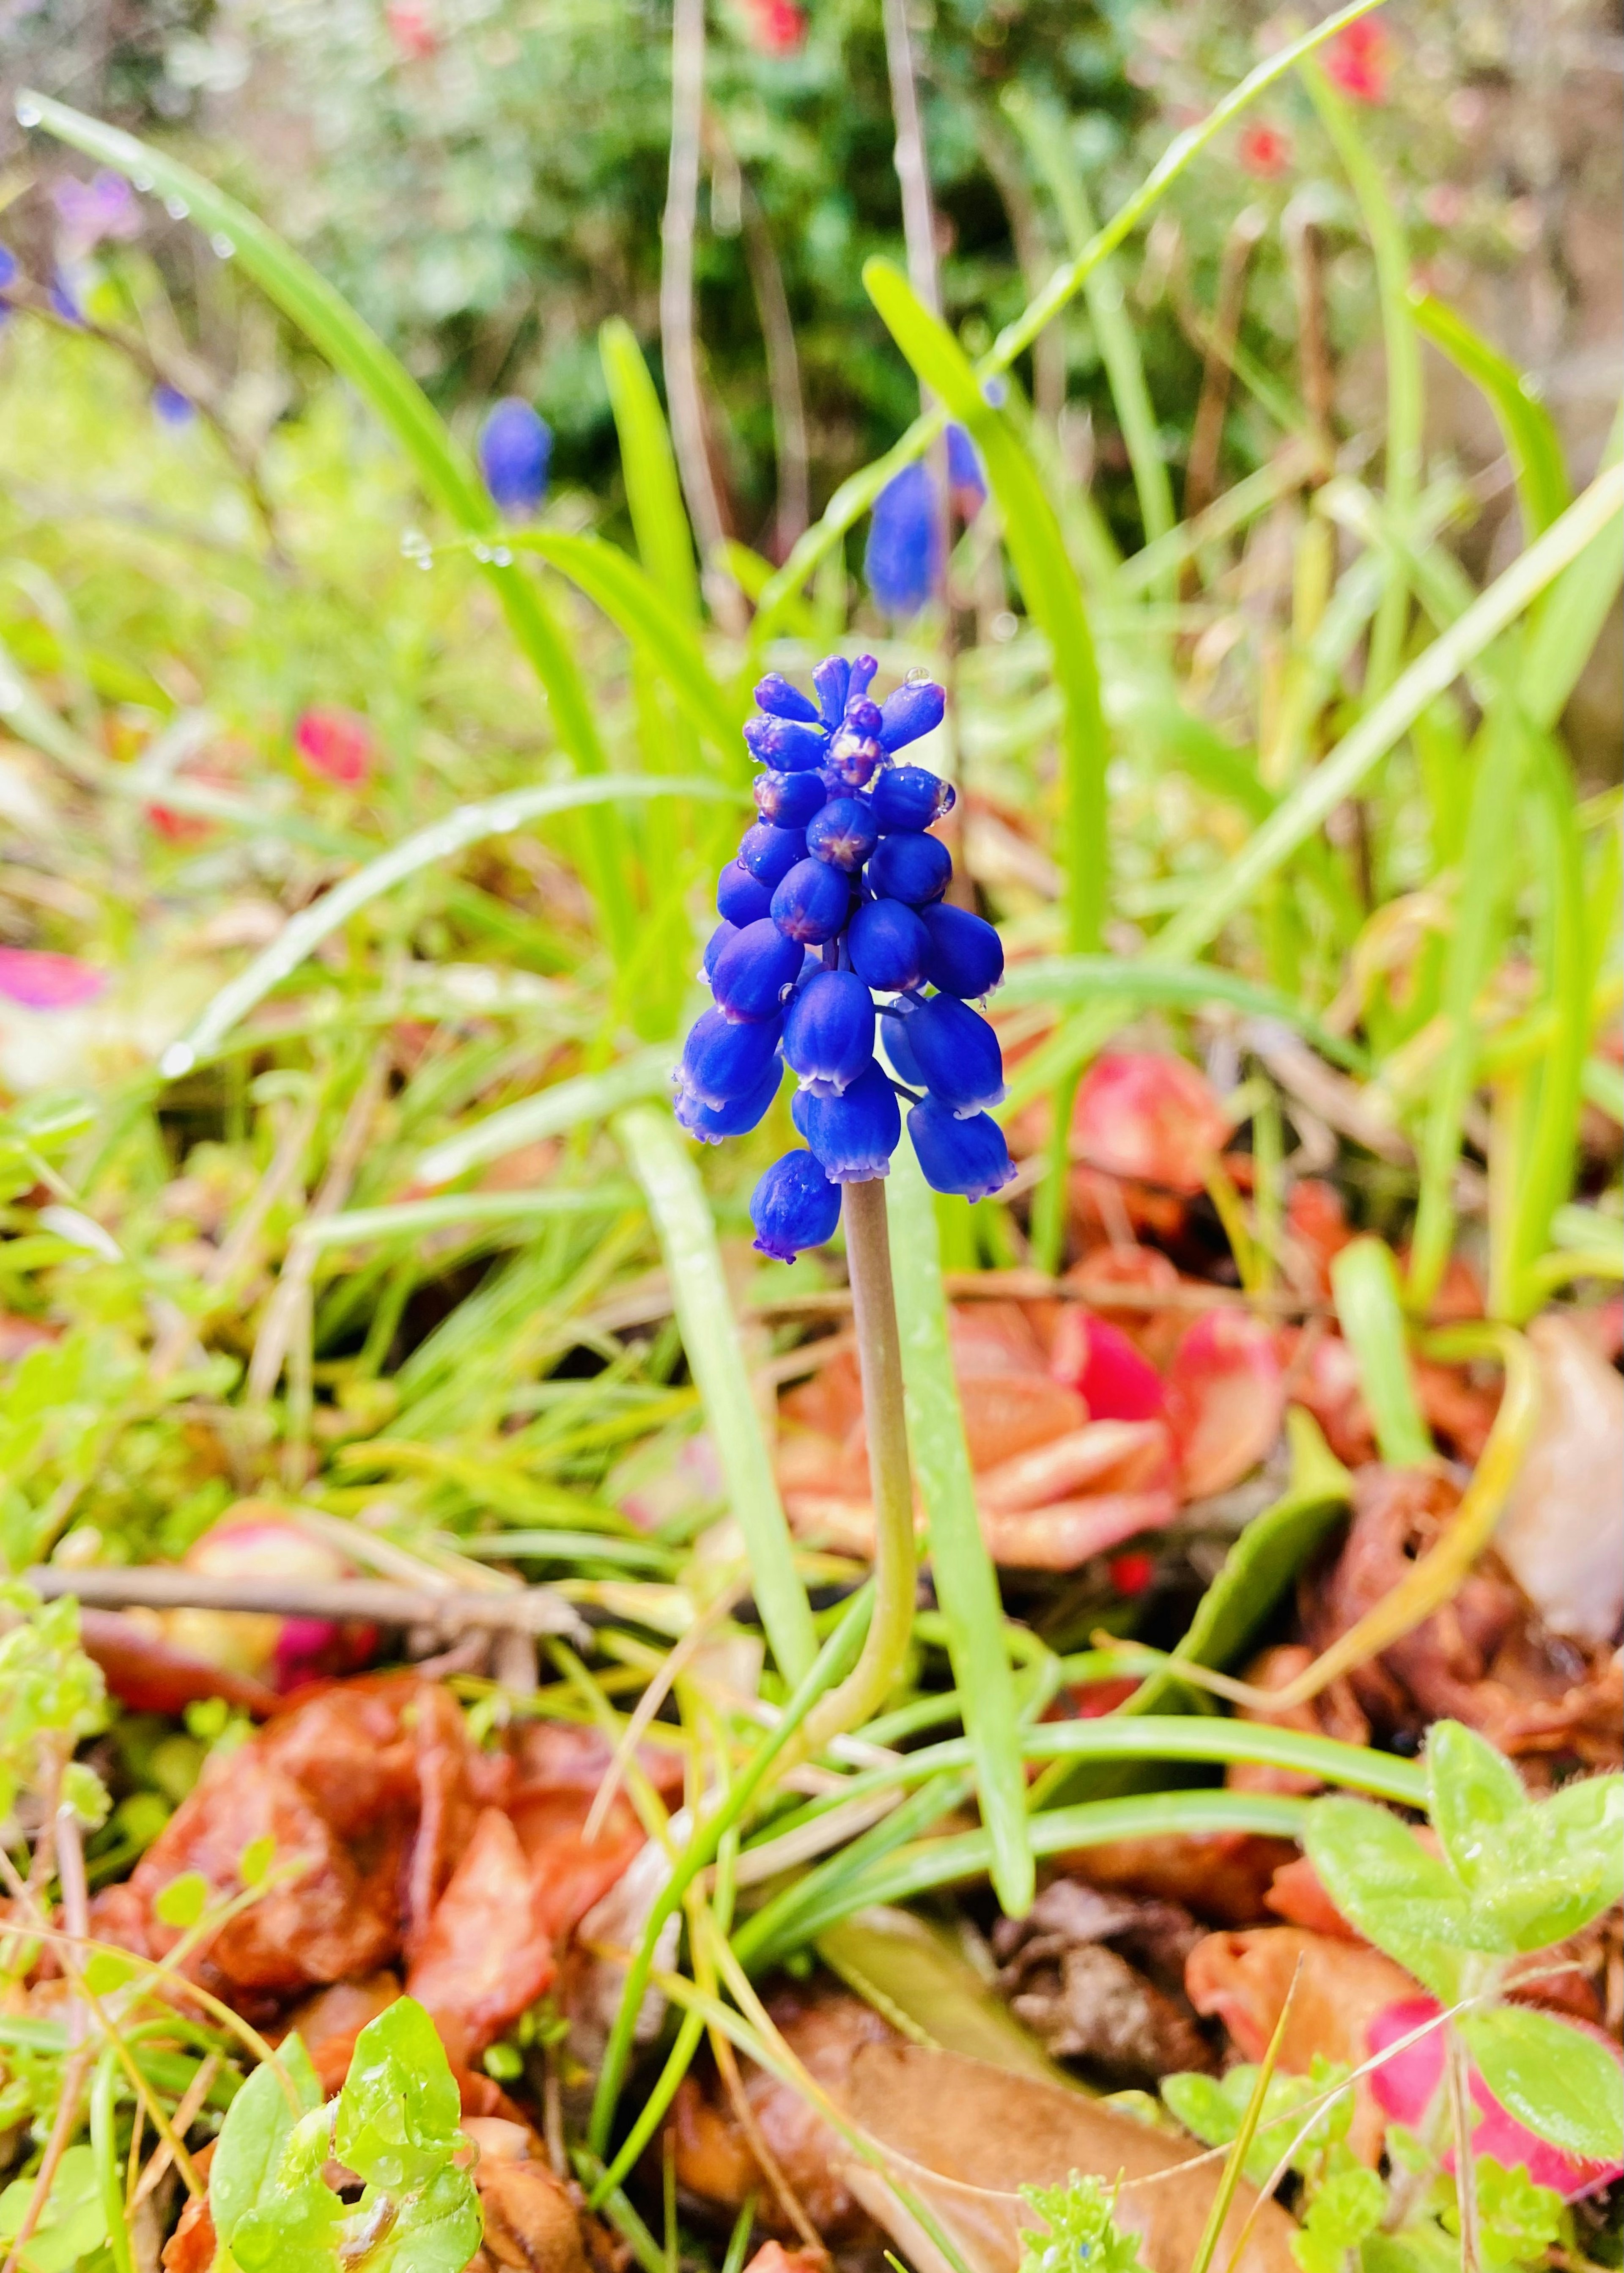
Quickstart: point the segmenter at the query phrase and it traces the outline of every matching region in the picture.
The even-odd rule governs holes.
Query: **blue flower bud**
[[[828,737],[823,727],[774,716],[755,716],[746,722],[743,730],[745,741],[757,761],[782,771],[793,772],[815,769],[825,761]]]
[[[681,1085],[704,1106],[715,1109],[749,1096],[761,1083],[776,1051],[781,1022],[775,1016],[746,1024],[726,1019],[719,1010],[712,1008],[702,1014],[689,1031],[685,1043],[678,1076]]]
[[[877,738],[884,723],[884,715],[880,706],[866,697],[855,694],[849,698],[843,724],[850,731],[866,738]]]
[[[886,768],[874,784],[872,799],[876,821],[881,834],[924,830],[956,803],[956,793],[952,785],[924,767],[907,765]]]
[[[715,927],[707,942],[702,961],[702,975],[707,982],[713,978],[715,964],[722,949],[738,934],[739,926],[730,920],[724,919]]]
[[[805,954],[801,943],[786,936],[768,917],[744,926],[717,955],[711,981],[717,1007],[728,1019],[747,1023],[777,1017],[788,989],[800,975]]]
[[[819,859],[845,871],[861,869],[874,848],[878,835],[873,814],[867,801],[855,797],[841,797],[824,805],[806,825],[807,851]]]
[[[851,660],[846,703],[847,712],[849,716],[853,706],[865,697],[879,668],[877,658],[871,655],[862,655]]]
[[[833,1236],[839,1219],[841,1199],[839,1188],[829,1181],[811,1152],[796,1148],[775,1161],[759,1180],[750,1201],[750,1215],[757,1234],[755,1249],[778,1260],[790,1262],[801,1251],[825,1244]]]
[[[506,397],[494,405],[484,423],[478,441],[478,461],[486,486],[499,511],[512,518],[526,517],[536,512],[546,493],[552,444],[551,431],[528,401],[518,397]]]
[[[739,926],[758,920],[769,912],[772,889],[752,875],[735,859],[726,864],[718,875],[715,899],[718,913],[730,924]]]
[[[898,1078],[913,1089],[927,1090],[927,1080],[914,1054],[909,1036],[914,1004],[905,1001],[887,1009],[881,1020],[880,1031],[886,1056]]]
[[[780,828],[792,829],[803,829],[825,801],[825,788],[819,773],[812,771],[787,774],[768,770],[758,775],[752,788],[760,818]]]
[[[833,1183],[860,1182],[885,1176],[901,1134],[901,1115],[895,1095],[879,1064],[872,1063],[840,1095],[821,1096],[809,1090],[797,1091],[790,1104],[794,1124]]]
[[[987,483],[977,450],[968,431],[961,424],[950,424],[946,431],[950,495],[953,505],[966,521],[973,518],[987,497]]]
[[[939,898],[952,874],[952,858],[946,845],[938,839],[921,833],[901,831],[882,836],[867,867],[867,882],[877,896],[917,905]]]
[[[824,723],[832,729],[842,719],[849,686],[851,665],[845,657],[832,656],[823,659],[813,669],[812,679],[819,695]]]
[[[153,386],[152,399],[154,413],[161,423],[173,428],[183,427],[191,423],[196,416],[195,405],[184,393],[167,382],[160,381]]]
[[[961,1195],[974,1203],[1001,1189],[1015,1174],[1002,1130],[985,1113],[965,1119],[957,1118],[932,1097],[909,1110],[909,1132],[926,1182],[938,1192]]]
[[[933,1097],[960,1117],[973,1115],[1005,1097],[1001,1052],[997,1034],[989,1023],[954,995],[939,994],[915,1007],[906,1023],[911,1054]]]
[[[943,566],[943,533],[936,493],[929,469],[923,461],[915,461],[893,477],[874,499],[864,558],[864,575],[877,604],[891,618],[911,616],[925,604],[940,583]]]
[[[815,724],[819,722],[819,712],[814,704],[782,674],[771,671],[759,682],[754,690],[754,698],[760,709],[777,718]]]
[[[909,680],[891,694],[883,706],[878,737],[882,748],[889,754],[929,732],[940,724],[945,713],[945,691],[940,685],[926,680]]]
[[[798,861],[807,857],[805,831],[781,828],[767,822],[758,822],[747,829],[740,842],[737,864],[771,890]]]
[[[808,858],[795,865],[777,885],[771,900],[771,915],[778,928],[790,938],[810,946],[834,938],[845,923],[852,897],[852,881],[844,872],[822,860]]]
[[[841,726],[830,742],[824,773],[826,779],[832,776],[843,788],[858,789],[865,785],[881,762],[883,754],[875,737],[858,732],[849,724]]]
[[[781,1083],[782,1067],[775,1055],[758,1085],[742,1098],[716,1107],[706,1106],[692,1091],[679,1082],[672,1109],[679,1125],[700,1141],[714,1144],[750,1132],[760,1122],[774,1102]]]
[[[857,909],[848,929],[847,944],[853,969],[867,986],[882,992],[902,992],[921,984],[924,959],[929,950],[929,936],[915,909],[894,899],[864,903]]]
[[[784,1054],[790,1067],[814,1094],[842,1094],[872,1061],[876,1013],[868,988],[852,971],[824,970],[812,976],[792,996],[784,1022]]]
[[[924,968],[925,979],[943,994],[962,998],[978,998],[992,991],[1002,979],[1005,960],[1001,940],[994,927],[973,913],[941,903],[921,910],[921,917],[931,941]]]

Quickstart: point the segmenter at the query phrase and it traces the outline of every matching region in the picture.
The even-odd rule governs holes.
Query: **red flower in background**
[[[0,946],[0,995],[33,1010],[50,1010],[74,1008],[101,994],[109,982],[106,974],[64,953]]]
[[[311,770],[343,787],[362,785],[370,775],[377,754],[370,726],[355,713],[338,708],[314,706],[301,715],[294,737],[299,755]]]
[[[420,61],[435,54],[439,45],[439,37],[428,10],[420,0],[390,0],[385,11],[385,22],[398,49],[408,58]]]
[[[1325,52],[1325,70],[1329,79],[1342,92],[1356,101],[1374,105],[1386,101],[1391,49],[1386,28],[1372,16],[1351,24],[1328,44]]]
[[[1244,170],[1261,180],[1277,179],[1288,171],[1292,161],[1292,147],[1290,138],[1283,130],[1263,122],[1254,122],[1245,130],[1239,144],[1239,158]]]
[[[752,44],[760,51],[769,54],[788,54],[798,50],[805,40],[807,25],[806,13],[791,0],[746,0],[746,11],[750,22]]]
[[[1183,1059],[1155,1053],[1128,1053],[1100,1058],[1087,1072],[1077,1092],[1071,1133],[1079,1153],[1089,1165],[1118,1175],[1191,1195],[1201,1189],[1209,1161],[1227,1139],[1231,1126],[1204,1075]]]

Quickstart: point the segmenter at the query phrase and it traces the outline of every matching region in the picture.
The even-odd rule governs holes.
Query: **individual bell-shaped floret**
[[[782,828],[760,821],[744,832],[738,853],[738,865],[771,891],[797,862],[807,857],[804,830]]]
[[[842,1094],[872,1062],[876,1013],[868,988],[852,971],[825,970],[815,973],[797,990],[790,1003],[784,1024],[784,1055],[806,1088],[818,1094]]]
[[[857,705],[867,698],[869,689],[879,668],[877,657],[865,654],[854,658],[850,664],[846,704],[846,716],[851,716]]]
[[[911,1017],[917,1005],[906,999],[887,1008],[881,1018],[879,1030],[887,1059],[898,1078],[911,1089],[927,1090],[927,1079],[913,1052],[909,1031]]]
[[[814,769],[825,761],[828,739],[825,728],[803,722],[770,716],[756,716],[747,721],[743,731],[745,743],[758,761],[778,770],[789,772]]]
[[[880,992],[903,992],[922,984],[924,960],[929,951],[929,936],[917,911],[899,900],[877,900],[859,905],[849,926],[846,943],[853,970],[870,986]]]
[[[819,771],[782,774],[767,769],[758,776],[752,786],[757,808],[762,821],[785,829],[803,829],[825,802],[826,791]]]
[[[1004,971],[1004,952],[999,934],[992,925],[969,911],[939,903],[919,911],[931,942],[924,967],[926,979],[943,994],[967,999],[982,997],[1000,983]]]
[[[506,396],[494,405],[483,425],[478,442],[479,467],[494,504],[509,518],[526,518],[538,509],[546,493],[552,445],[551,431],[527,400]]]
[[[769,672],[759,682],[754,690],[754,698],[760,710],[778,718],[815,724],[820,723],[819,710],[810,699],[780,673]]]
[[[685,1088],[705,1106],[715,1109],[750,1095],[762,1082],[777,1047],[781,1022],[775,1017],[747,1023],[729,1020],[714,1008],[704,1012],[687,1033],[677,1076]]]
[[[849,689],[851,665],[847,658],[836,655],[823,658],[813,669],[812,680],[818,694],[823,723],[832,729],[842,719]]]
[[[827,802],[805,825],[808,851],[819,859],[848,872],[861,868],[876,845],[878,832],[870,802],[857,796],[842,796]]]
[[[839,1219],[842,1197],[811,1152],[795,1148],[773,1163],[759,1181],[750,1200],[750,1216],[756,1232],[755,1249],[776,1259],[790,1262],[800,1252],[825,1244],[834,1235]]]
[[[788,989],[800,975],[804,956],[803,944],[786,936],[768,916],[742,927],[718,954],[711,979],[717,1009],[730,1020],[745,1023],[778,1017]]]
[[[883,753],[878,736],[883,717],[879,707],[864,698],[849,701],[845,720],[831,738],[823,769],[849,789],[864,788],[882,761]]]
[[[886,1175],[901,1133],[900,1111],[894,1091],[879,1065],[873,1062],[840,1095],[820,1096],[806,1089],[797,1091],[790,1106],[795,1126],[834,1183],[871,1181]]]
[[[713,1144],[748,1133],[760,1124],[776,1097],[782,1076],[782,1067],[775,1054],[758,1084],[743,1097],[715,1107],[706,1106],[690,1089],[679,1083],[674,1102],[674,1113],[679,1125],[700,1141]]]
[[[952,785],[925,768],[909,765],[887,768],[874,783],[871,800],[877,827],[881,834],[924,830],[954,806],[957,796]]]
[[[745,870],[737,859],[727,863],[718,875],[715,897],[718,914],[726,921],[739,926],[757,920],[769,912],[772,888]]]
[[[953,995],[939,994],[914,1006],[907,1023],[908,1044],[925,1084],[937,1100],[962,1117],[970,1115],[1001,1101],[1005,1094],[1000,1047],[996,1032],[987,1021]]]
[[[940,583],[944,561],[944,518],[930,469],[924,461],[915,461],[892,477],[874,499],[864,558],[864,577],[879,608],[894,619],[911,616],[925,604]]]
[[[947,847],[938,839],[919,832],[900,831],[880,838],[866,870],[868,885],[877,896],[918,905],[939,899],[952,875],[952,860]]]
[[[969,432],[958,424],[950,424],[947,430],[947,442],[950,498],[955,509],[966,521],[972,519],[987,499],[987,484],[979,454]]]
[[[852,881],[843,871],[810,856],[792,867],[776,887],[771,900],[771,916],[780,929],[790,937],[810,946],[834,938],[845,923],[852,896]]]
[[[974,1203],[1001,1189],[1015,1174],[1002,1130],[985,1113],[959,1119],[936,1099],[929,1096],[909,1112],[909,1132],[923,1173],[932,1189],[943,1194],[958,1194]]]
[[[716,962],[721,953],[732,939],[737,936],[740,926],[724,919],[715,928],[707,940],[702,958],[701,975],[707,983],[713,979]]]
[[[881,722],[877,737],[883,750],[889,755],[939,725],[945,714],[945,690],[940,685],[925,679],[909,679],[890,694],[881,707]]]

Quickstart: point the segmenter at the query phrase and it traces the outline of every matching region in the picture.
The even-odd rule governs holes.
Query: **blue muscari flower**
[[[968,431],[959,424],[950,424],[946,431],[950,493],[954,506],[966,521],[974,517],[987,497],[987,484],[978,452]]]
[[[538,509],[546,493],[552,445],[551,431],[528,401],[511,395],[498,401],[488,414],[477,443],[480,469],[493,502],[503,514],[511,518],[528,517]]]
[[[696,1136],[713,1142],[756,1126],[773,1105],[783,1060],[799,1078],[790,1115],[808,1150],[790,1152],[762,1178],[751,1205],[761,1251],[786,1258],[833,1235],[840,1184],[884,1176],[902,1131],[898,1091],[914,1106],[909,1123],[926,1178],[936,1189],[978,1197],[1000,1188],[1013,1173],[1001,1133],[983,1109],[1003,1096],[1001,1060],[994,1031],[965,1003],[1002,977],[1002,950],[995,931],[976,916],[939,904],[952,873],[949,851],[928,829],[953,801],[951,788],[923,767],[894,764],[894,755],[941,721],[943,693],[927,681],[909,681],[879,706],[870,698],[876,661],[827,657],[813,671],[817,706],[777,672],[763,678],[745,739],[763,769],[753,787],[759,818],[717,881],[718,924],[703,956],[715,1005],[691,1030],[677,1080],[677,1116]],[[886,1006],[885,1054],[900,1082],[876,1054],[876,994],[898,998]]]
[[[84,313],[71,280],[65,271],[60,268],[53,273],[48,289],[48,303],[53,312],[64,322],[76,327],[83,327],[85,320]]]
[[[838,1222],[841,1203],[839,1187],[830,1182],[814,1156],[808,1151],[795,1148],[773,1163],[759,1181],[750,1200],[750,1215],[756,1232],[755,1249],[776,1259],[789,1262],[798,1253],[826,1243],[832,1237]]]
[[[164,424],[173,427],[185,426],[195,416],[195,406],[188,396],[168,383],[161,381],[153,386],[152,400],[154,413]]]
[[[925,604],[940,582],[942,568],[942,529],[930,470],[923,461],[914,461],[891,479],[874,499],[864,558],[864,575],[876,603],[886,614],[896,619],[913,615]]]

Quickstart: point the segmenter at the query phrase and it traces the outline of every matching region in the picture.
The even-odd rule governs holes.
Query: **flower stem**
[[[869,1720],[885,1700],[903,1663],[912,1629],[916,1571],[913,1500],[904,1414],[901,1348],[892,1278],[884,1182],[874,1180],[844,1186],[843,1214],[876,1524],[874,1608],[860,1658],[847,1679],[823,1699],[806,1723],[809,1749],[817,1750],[836,1736]]]

